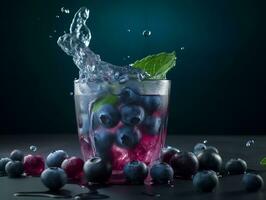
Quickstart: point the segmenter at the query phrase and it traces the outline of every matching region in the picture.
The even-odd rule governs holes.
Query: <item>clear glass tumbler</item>
[[[124,83],[106,83],[108,82],[98,83],[92,82],[86,83],[82,83],[78,80],[74,81],[75,106],[78,128],[79,138],[84,161],[94,156],[98,156],[112,164],[113,173],[110,179],[110,183],[120,183],[124,181],[123,168],[128,162],[137,160],[145,163],[149,167],[159,158],[161,150],[164,146],[167,130],[168,104],[171,84],[170,80],[151,80],[143,81],[131,80]]]

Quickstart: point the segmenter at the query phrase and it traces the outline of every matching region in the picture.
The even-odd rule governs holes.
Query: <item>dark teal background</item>
[[[70,57],[63,53],[56,43],[58,36],[68,29],[73,15],[80,6],[87,6],[91,12],[88,24],[92,33],[91,48],[101,55],[102,59],[118,65],[126,64],[150,54],[165,51],[176,51],[178,59],[176,68],[169,73],[168,77],[172,82],[172,88],[169,127],[169,132],[173,134],[187,133],[192,134],[264,134],[266,130],[266,96],[265,92],[266,80],[265,50],[266,46],[265,37],[265,5],[264,1],[247,0],[237,1],[162,0],[158,1],[86,0],[65,1],[53,0],[32,0],[14,1],[3,2],[1,8],[1,54],[0,81],[1,87],[0,110],[1,117],[0,128],[0,133],[71,133],[76,132],[76,126],[73,96],[68,95],[73,89],[73,81],[79,74]],[[151,37],[145,39],[141,34],[144,29],[149,29],[152,33]],[[61,13],[60,8],[64,6],[70,10],[70,14]],[[184,46],[183,52],[179,49]],[[126,31],[131,28],[131,32]]]

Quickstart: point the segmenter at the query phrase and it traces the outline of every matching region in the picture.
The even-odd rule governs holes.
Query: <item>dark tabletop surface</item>
[[[261,200],[266,199],[266,185],[260,192],[254,193],[248,193],[244,191],[241,182],[242,175],[237,175],[233,176],[226,176],[219,179],[220,181],[219,185],[215,191],[211,193],[202,193],[196,192],[192,185],[192,181],[188,180],[175,180],[173,187],[167,186],[143,186],[113,185],[98,190],[100,194],[108,195],[109,199],[120,200],[142,199],[144,200],[153,199],[170,200],[168,199],[202,200],[207,200],[211,199],[224,200],[238,199],[245,200],[249,199],[256,200]],[[259,161],[266,155],[266,147],[265,149],[266,136],[198,136],[172,135],[167,137],[167,145],[175,146],[181,150],[188,151],[192,151],[194,144],[207,140],[207,144],[216,146],[219,150],[224,162],[231,158],[241,158],[247,161],[248,168],[261,175],[266,182],[266,169],[259,165]],[[45,156],[51,151],[57,149],[63,149],[67,151],[69,155],[73,155],[80,156],[80,152],[77,134],[70,134],[60,135],[52,134],[42,135],[38,134],[32,135],[21,135],[0,135],[0,157],[7,156],[14,148],[18,148],[28,153],[32,153],[29,148],[31,144],[38,147],[37,153]],[[12,195],[16,192],[33,192],[46,191],[39,178],[26,177],[28,178],[11,179],[6,177],[0,177],[0,200],[23,199],[29,200],[44,199],[49,198],[33,197],[16,197]],[[62,189],[70,191],[71,195],[82,193],[88,190],[72,184],[68,184]],[[246,147],[247,140],[254,140],[250,147]],[[143,195],[142,193],[157,194],[153,196]]]

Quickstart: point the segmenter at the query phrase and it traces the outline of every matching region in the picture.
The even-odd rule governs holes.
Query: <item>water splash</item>
[[[90,30],[87,26],[86,23],[89,17],[89,9],[83,7],[78,10],[73,19],[70,27],[69,32],[59,37],[57,43],[66,54],[73,57],[74,64],[79,68],[79,79],[80,83],[95,82],[100,82],[105,81],[110,82],[119,81],[119,82],[131,79],[139,79],[137,77],[148,76],[148,74],[139,69],[134,68],[129,65],[127,66],[117,66],[106,62],[101,60],[100,56],[94,53],[89,47],[90,42],[91,38],[91,34]],[[117,79],[115,75],[118,71],[119,76]]]
[[[205,144],[209,141],[205,139],[203,142]]]
[[[248,140],[246,143],[246,147],[249,147],[255,143],[256,142],[252,139],[253,140]]]
[[[61,12],[64,13],[69,14],[70,12],[70,10],[66,8],[62,7],[61,8]]]
[[[54,37],[51,35],[49,35],[50,40],[52,38]]]
[[[145,38],[150,37],[152,33],[151,32],[150,30],[144,30],[142,33],[142,34]]]
[[[186,48],[183,47],[181,47],[180,50],[182,51]]]
[[[38,150],[37,146],[33,145],[32,145],[29,147],[31,151],[36,152]]]
[[[131,32],[131,29],[127,29],[127,32]]]
[[[56,14],[56,18],[59,18],[61,16],[57,15]]]

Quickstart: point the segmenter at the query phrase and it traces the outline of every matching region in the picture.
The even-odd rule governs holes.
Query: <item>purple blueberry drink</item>
[[[119,182],[124,180],[123,169],[126,164],[132,161],[139,161],[143,162],[149,167],[154,161],[158,160],[161,149],[164,145],[165,141],[167,125],[167,114],[168,100],[170,88],[170,81],[166,80],[132,81],[128,81],[122,84],[120,83],[106,84],[108,83],[98,84],[93,83],[87,84],[89,93],[85,94],[80,91],[79,80],[75,80],[75,102],[79,137],[81,146],[81,150],[85,160],[94,156],[98,156],[112,164],[113,173],[110,182]]]

